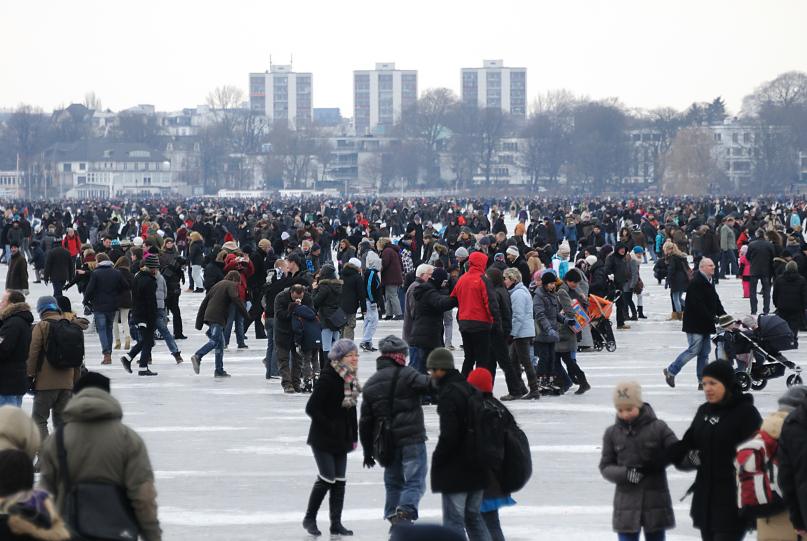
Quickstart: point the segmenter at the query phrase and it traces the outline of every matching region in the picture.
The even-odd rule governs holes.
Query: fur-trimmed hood
[[[0,500],[0,512],[7,517],[6,521],[9,532],[17,536],[44,541],[67,541],[72,538],[63,520],[58,514],[52,499],[46,492],[39,490],[33,490],[16,494]]]
[[[0,311],[0,320],[5,320],[12,316],[16,314],[23,314],[27,312],[30,319],[29,323],[33,322],[33,317],[31,311],[31,307],[27,303],[23,302],[21,303],[13,303],[8,305]],[[26,317],[23,315],[24,319]]]

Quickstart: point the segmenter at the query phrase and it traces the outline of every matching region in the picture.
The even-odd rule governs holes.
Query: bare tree
[[[807,101],[807,72],[791,71],[781,74],[772,80],[762,84],[751,94],[745,97],[743,101],[743,112],[747,117],[759,114],[762,107],[766,105],[786,109],[796,105],[804,105]]]
[[[678,131],[665,157],[664,176],[661,186],[663,193],[670,195],[702,195],[715,192],[721,187],[725,187],[726,177],[719,168],[713,153],[713,149],[715,144],[712,133],[707,127],[687,127]]]

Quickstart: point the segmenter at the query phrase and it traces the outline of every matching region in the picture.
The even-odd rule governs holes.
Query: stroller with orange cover
[[[615,351],[617,347],[610,318],[614,308],[615,299],[611,299],[590,294],[589,299],[588,314],[590,318],[591,331],[594,344],[594,351],[601,351],[605,349],[609,352]],[[618,291],[615,295],[619,295]]]

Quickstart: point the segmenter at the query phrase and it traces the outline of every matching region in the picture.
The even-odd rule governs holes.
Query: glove
[[[558,342],[560,338],[559,339],[559,334],[557,330],[553,329],[551,329],[547,334],[551,341],[554,342]]]
[[[700,454],[698,450],[690,450],[686,456],[687,460],[692,464],[698,468],[701,464]]]
[[[629,468],[627,471],[627,481],[632,484],[637,484],[644,478],[644,474],[643,474],[636,468]]]
[[[363,467],[369,468],[373,468],[374,467],[376,463],[373,457],[368,455],[364,457],[363,463]]]

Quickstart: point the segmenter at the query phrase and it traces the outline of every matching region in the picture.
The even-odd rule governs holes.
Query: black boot
[[[639,306],[637,307],[638,313],[638,318],[641,319],[647,319],[643,312],[643,306]]]
[[[303,527],[310,535],[317,536],[322,535],[316,524],[316,519],[318,511],[326,494],[331,486],[323,480],[318,478],[312,488],[305,516],[303,522]]]
[[[345,490],[345,481],[336,481],[332,487],[329,495],[330,515],[330,523],[331,521],[330,531],[331,535],[353,536],[353,531],[347,529],[342,525],[341,520],[342,512],[344,504]]]
[[[576,395],[580,395],[586,392],[591,389],[590,385],[587,381],[587,379],[584,373],[580,372],[578,375],[577,381],[579,386],[575,393]]]

